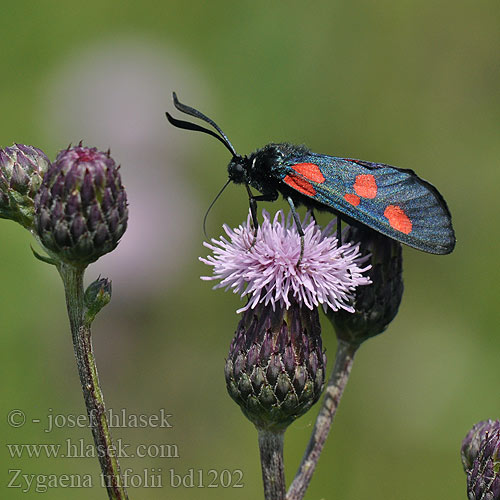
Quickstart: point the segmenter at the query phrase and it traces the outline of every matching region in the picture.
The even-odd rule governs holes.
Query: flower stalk
[[[111,299],[111,283],[106,279],[97,279],[84,293],[83,282],[84,272],[87,266],[115,248],[126,230],[128,214],[126,193],[117,167],[109,152],[103,153],[94,148],[84,147],[81,143],[75,147],[69,147],[59,153],[54,163],[50,165],[35,196],[33,228],[37,239],[48,254],[49,259],[35,254],[39,259],[55,265],[63,281],[75,355],[88,416],[104,480],[110,500],[127,500],[128,498],[111,437],[92,347],[91,325],[96,315]]]
[[[352,226],[344,233],[347,240],[359,241],[361,249],[369,263],[368,275],[371,281],[370,285],[357,288],[352,302],[353,312],[347,313],[345,309],[327,310],[326,315],[334,327],[337,338],[337,350],[335,364],[325,391],[324,399],[305,453],[295,478],[288,491],[287,500],[301,500],[310,482],[331,427],[339,404],[351,371],[355,353],[362,343],[372,337],[378,335],[384,331],[396,315],[401,301],[403,291],[402,270],[402,251],[399,243],[367,229]]]
[[[265,499],[270,500],[282,500],[286,499],[283,459],[283,435],[289,424],[308,411],[319,398],[323,388],[326,359],[322,347],[318,308],[355,313],[353,303],[357,287],[366,287],[372,281],[362,273],[370,269],[356,244],[348,243],[341,246],[333,233],[333,222],[322,230],[309,215],[303,222],[304,234],[302,238],[293,222],[280,211],[272,218],[263,210],[263,222],[255,235],[250,214],[246,223],[234,229],[223,226],[229,239],[223,238],[205,244],[213,253],[201,261],[213,267],[213,276],[201,278],[220,281],[214,288],[226,288],[247,298],[247,304],[238,311],[242,316],[231,344],[225,370],[228,393],[258,430]],[[325,441],[351,369],[354,354],[359,344],[339,339],[337,359],[322,409],[301,467],[290,490],[291,498],[301,499],[309,483]]]
[[[287,500],[301,500],[304,496],[318,462],[322,450],[327,438],[341,398],[348,381],[354,359],[358,346],[339,339],[334,367],[330,378],[325,389],[325,393],[322,405],[316,420],[312,434],[301,463],[297,473],[287,493]]]
[[[283,454],[284,434],[284,430],[280,432],[276,432],[259,428],[258,433],[260,456],[264,489],[264,494],[265,500],[285,500],[286,496],[286,491]]]
[[[88,416],[104,480],[110,500],[128,500],[127,494],[111,437],[92,347],[91,325],[97,314],[111,300],[111,281],[99,278],[84,292],[83,283],[84,271],[88,265],[115,248],[126,230],[128,217],[127,198],[118,169],[109,152],[103,153],[94,148],[84,147],[81,143],[75,147],[69,147],[59,153],[53,164],[41,149],[20,144],[0,150],[0,217],[16,221],[29,231],[49,256],[40,255],[32,249],[36,258],[57,268],[63,282],[75,356]]]
[[[85,314],[83,280],[84,270],[69,264],[60,263],[57,267],[64,285],[67,309],[70,323],[74,350],[88,416],[90,422],[104,480],[110,500],[128,500],[128,496],[124,485],[110,432],[105,409],[105,405],[102,391],[100,387],[92,346],[90,322],[85,321]]]

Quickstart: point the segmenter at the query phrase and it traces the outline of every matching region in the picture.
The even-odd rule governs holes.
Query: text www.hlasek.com
[[[103,447],[88,443],[85,443],[85,439],[80,439],[75,442],[67,438],[64,444],[48,443],[50,444],[16,443],[6,444],[9,454],[11,458],[95,458],[106,456],[106,451]],[[125,443],[119,438],[111,451],[113,455],[118,458],[143,458],[147,457],[154,458],[179,458],[179,450],[176,444],[159,443],[139,444],[132,447],[130,443]]]

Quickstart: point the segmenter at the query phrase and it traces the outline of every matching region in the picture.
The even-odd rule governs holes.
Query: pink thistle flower
[[[333,234],[334,221],[322,230],[308,214],[302,224],[304,231],[304,252],[299,266],[296,266],[300,256],[300,236],[290,214],[286,220],[282,210],[278,211],[272,221],[268,212],[263,210],[263,223],[259,226],[255,243],[254,230],[252,226],[250,213],[245,223],[234,229],[223,226],[228,238],[212,239],[211,243],[203,242],[213,253],[205,258],[200,257],[200,261],[213,267],[213,276],[203,276],[202,280],[221,280],[213,289],[221,288],[230,289],[235,293],[248,298],[248,303],[238,313],[255,308],[258,304],[271,305],[274,311],[276,305],[288,309],[293,302],[304,305],[311,310],[321,305],[325,311],[329,308],[335,311],[342,309],[354,313],[352,305],[356,287],[371,284],[370,279],[362,274],[371,266],[361,267],[367,258],[361,256],[358,244],[346,243],[339,247],[337,238]]]

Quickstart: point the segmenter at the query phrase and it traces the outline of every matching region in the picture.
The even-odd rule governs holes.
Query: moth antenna
[[[227,137],[221,129],[215,122],[199,111],[191,107],[184,104],[179,101],[175,92],[173,92],[173,101],[175,108],[184,113],[204,121],[212,126],[220,135],[219,137],[215,134],[202,127],[192,128],[181,126],[178,128],[183,128],[200,131],[204,132],[219,138],[219,139],[227,148],[231,152],[233,156],[238,156],[233,146]],[[177,120],[172,121],[170,116],[167,112],[167,117],[174,126],[179,126],[173,121],[185,125],[190,122],[184,122]]]
[[[224,139],[211,130],[200,126],[194,123],[189,122],[177,119],[173,117],[166,111],[166,116],[169,122],[173,125],[178,128],[189,130],[199,131],[211,135],[217,139],[230,151],[233,156],[237,156],[232,148],[224,140]]]
[[[210,204],[205,214],[203,221],[203,230],[205,238],[208,239],[208,236],[206,230],[206,223],[208,215],[213,206],[218,199],[226,188],[230,183],[232,181],[228,180],[220,190],[214,199]]]

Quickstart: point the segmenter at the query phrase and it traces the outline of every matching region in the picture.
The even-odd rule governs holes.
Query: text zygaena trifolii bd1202
[[[194,123],[178,120],[166,113],[169,122],[179,128],[204,132],[215,137],[225,145],[232,155],[228,168],[229,179],[227,183],[245,184],[250,198],[250,204],[256,225],[256,202],[261,201],[276,201],[280,192],[289,203],[300,233],[302,229],[295,209],[296,205],[304,205],[310,209],[331,212],[352,224],[360,223],[393,239],[417,249],[434,254],[449,254],[455,247],[455,237],[451,221],[451,216],[444,198],[434,186],[419,177],[411,170],[398,168],[383,164],[348,158],[341,158],[312,152],[305,147],[285,143],[269,144],[247,156],[238,155],[228,138],[214,122],[196,109],[180,103],[174,92],[173,97],[174,105],[179,111],[202,120],[211,125],[217,133]],[[257,189],[262,195],[253,196],[250,187]]]

